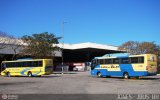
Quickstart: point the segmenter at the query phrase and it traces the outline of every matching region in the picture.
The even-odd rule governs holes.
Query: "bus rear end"
[[[51,59],[44,59],[44,66],[43,64],[45,71],[45,73],[43,74],[48,75],[53,73],[53,60]]]
[[[147,54],[146,57],[146,64],[147,64],[146,68],[148,75],[149,76],[158,74],[157,73],[157,59],[156,55],[152,54]]]

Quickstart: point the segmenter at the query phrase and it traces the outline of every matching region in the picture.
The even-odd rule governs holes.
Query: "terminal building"
[[[63,65],[64,71],[74,71],[72,70],[82,71],[89,70],[89,67],[88,67],[91,61],[94,57],[102,56],[107,54],[120,53],[124,51],[118,51],[118,47],[109,45],[100,44],[88,42],[84,43],[74,44],[57,44],[55,45],[61,48],[61,51],[55,51],[54,56],[55,56],[54,61],[54,70],[59,71],[63,70],[62,69],[62,65]],[[22,49],[22,45],[20,45],[17,49],[17,44],[13,43],[14,44],[8,43],[7,43],[5,48],[1,48],[0,51],[0,62],[2,62],[4,60],[12,60],[13,55],[15,55],[19,54],[20,50]]]
[[[63,49],[61,50],[63,51],[62,54],[64,65],[65,65],[68,67],[64,69],[67,70],[71,71],[76,70],[81,71],[88,70],[89,62],[91,62],[91,61],[94,57],[101,56],[108,54],[118,53],[123,52],[118,50],[118,47],[114,46],[107,45],[94,43],[88,42],[84,43],[74,44],[59,44],[58,46]],[[59,66],[57,69],[56,67],[57,71],[59,67],[59,69],[59,70],[61,69]]]

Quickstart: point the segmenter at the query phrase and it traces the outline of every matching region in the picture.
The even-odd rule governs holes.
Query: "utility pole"
[[[64,61],[63,60],[64,60],[63,56],[65,55],[63,53],[64,49],[63,51],[64,47],[64,24],[67,22],[63,21],[62,24],[62,38],[63,36],[62,45],[61,52],[62,58],[62,75],[64,71]]]

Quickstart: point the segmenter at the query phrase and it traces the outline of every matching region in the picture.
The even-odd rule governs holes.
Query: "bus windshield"
[[[5,70],[6,69],[6,65],[7,64],[3,63],[1,65],[1,72]]]
[[[97,60],[95,59],[94,58],[91,62],[91,70],[92,70],[96,67],[97,63]]]

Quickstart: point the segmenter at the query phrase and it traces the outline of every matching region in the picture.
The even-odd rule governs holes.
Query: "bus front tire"
[[[6,76],[9,77],[10,77],[10,72],[7,72]]]
[[[97,77],[100,77],[98,78],[102,77],[101,73],[99,72],[97,72]]]
[[[124,72],[123,77],[125,79],[129,79],[129,75],[128,72]]]
[[[28,72],[28,77],[32,77],[32,72]]]

